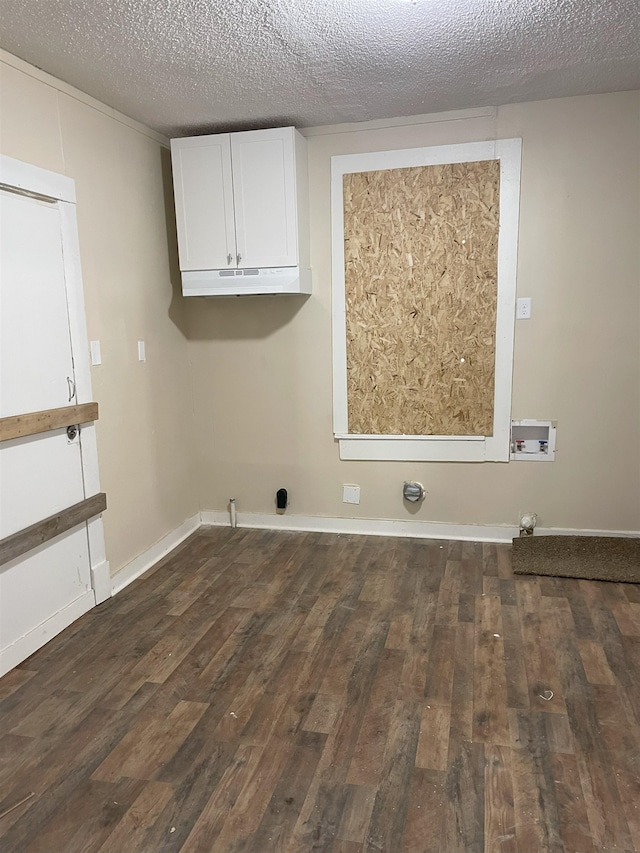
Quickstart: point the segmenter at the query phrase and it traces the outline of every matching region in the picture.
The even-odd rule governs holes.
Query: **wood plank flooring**
[[[0,681],[0,815],[0,849],[5,853],[452,853],[626,853],[640,850],[640,586],[511,575],[509,546],[220,528],[204,529],[115,598],[93,610]]]

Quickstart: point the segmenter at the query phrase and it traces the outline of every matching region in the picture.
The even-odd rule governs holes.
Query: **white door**
[[[240,267],[284,267],[298,265],[294,133],[294,128],[279,128],[259,131],[231,133],[231,152],[236,223],[236,240]]]
[[[181,270],[203,270],[235,268],[237,264],[234,221],[230,142],[228,133],[182,139],[171,140],[172,161],[179,254]]]
[[[66,286],[60,204],[0,189],[0,418],[76,404],[75,381]],[[96,602],[92,592],[87,524],[82,524],[0,568],[0,674],[15,665]],[[59,430],[0,443],[0,539],[19,531],[86,498],[79,436],[70,441],[64,428]]]

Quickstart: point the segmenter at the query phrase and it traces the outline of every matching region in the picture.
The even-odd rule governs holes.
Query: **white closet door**
[[[231,135],[231,149],[236,220],[236,236],[240,267],[284,267],[298,265],[294,135],[293,127],[235,133]]]
[[[0,190],[0,418],[75,404],[73,357],[71,349],[59,204]],[[10,647],[30,633],[36,634],[44,622],[71,607],[91,590],[90,569],[86,523],[0,567],[0,652],[10,657]],[[70,442],[65,429],[0,443],[0,538],[6,537],[85,499],[79,437]]]
[[[236,245],[234,225],[232,176],[229,134],[171,140],[172,160],[180,268],[184,270],[206,270],[236,267]]]

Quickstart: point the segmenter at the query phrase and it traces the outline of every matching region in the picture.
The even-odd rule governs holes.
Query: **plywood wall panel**
[[[349,433],[355,434],[426,435],[491,435],[493,414],[499,204],[499,161],[483,161],[357,173],[344,175],[345,275]]]

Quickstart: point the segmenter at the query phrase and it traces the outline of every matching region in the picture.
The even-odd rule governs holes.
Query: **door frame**
[[[60,214],[62,247],[69,325],[76,391],[76,403],[92,402],[92,392],[88,340],[77,225],[75,181],[68,177],[18,160],[4,155],[0,155],[0,188],[56,203]],[[97,516],[86,522],[92,592],[96,605],[112,595],[110,569],[106,556],[102,516]],[[85,497],[100,492],[97,443],[95,423],[91,422],[82,426],[80,437],[81,462]]]

